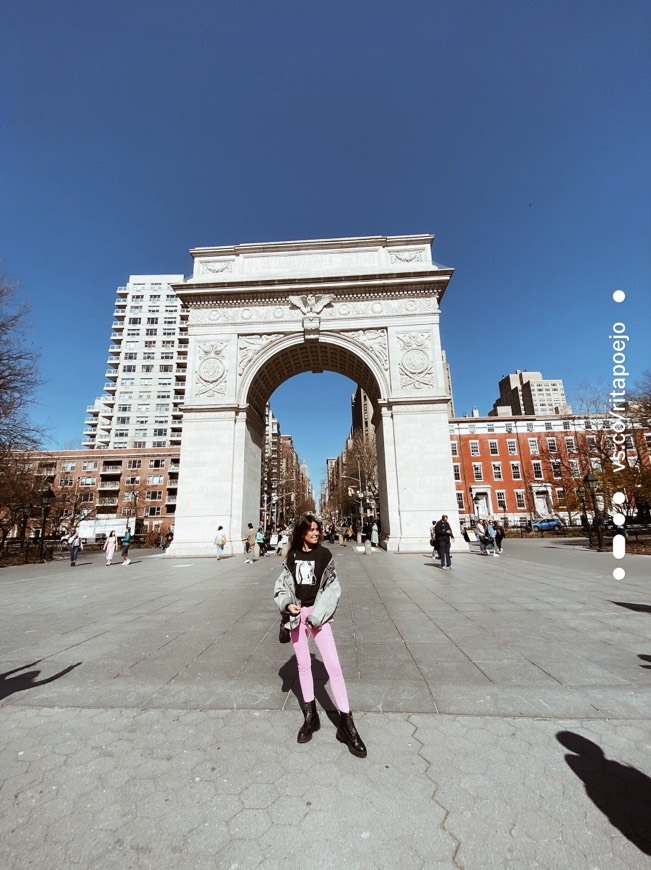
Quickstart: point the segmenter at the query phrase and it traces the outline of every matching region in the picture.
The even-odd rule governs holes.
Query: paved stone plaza
[[[323,715],[321,729],[306,746],[295,743],[301,718],[292,646],[279,645],[272,589],[281,559],[271,556],[248,566],[242,558],[186,560],[135,550],[131,565],[106,567],[101,554],[83,555],[74,570],[64,561],[0,570],[2,596],[0,868],[275,868],[300,863],[319,868],[643,868],[651,865],[651,604],[648,556],[627,557],[625,581],[612,580],[613,557],[588,551],[578,540],[545,538],[537,540],[506,539],[502,558],[482,558],[475,552],[454,556],[452,571],[440,571],[428,555],[359,554],[353,546],[334,547],[344,591],[334,626],[356,721],[369,750],[368,759],[357,759],[335,740],[335,725]],[[332,711],[325,672],[317,661],[319,707]]]

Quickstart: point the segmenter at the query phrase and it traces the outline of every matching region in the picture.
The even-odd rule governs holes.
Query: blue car
[[[565,528],[563,524],[558,518],[548,518],[534,521],[532,524],[533,529],[540,531],[555,530],[561,530]]]

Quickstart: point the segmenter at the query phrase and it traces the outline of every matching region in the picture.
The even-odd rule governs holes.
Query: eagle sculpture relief
[[[289,302],[295,306],[301,311],[303,315],[317,315],[329,304],[334,300],[335,296],[332,294],[324,295],[317,297],[310,293],[303,296],[288,296]]]

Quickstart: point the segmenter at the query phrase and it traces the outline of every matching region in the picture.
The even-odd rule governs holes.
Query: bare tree
[[[30,421],[27,412],[37,387],[41,383],[38,372],[38,352],[26,342],[25,334],[27,327],[28,308],[16,301],[14,287],[5,276],[0,276],[0,458],[15,450],[36,449],[43,435]]]

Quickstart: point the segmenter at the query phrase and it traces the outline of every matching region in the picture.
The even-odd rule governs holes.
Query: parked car
[[[557,530],[564,530],[564,524],[557,518],[538,519],[532,523],[533,529],[538,531]]]

